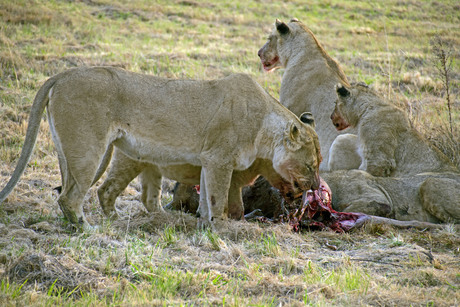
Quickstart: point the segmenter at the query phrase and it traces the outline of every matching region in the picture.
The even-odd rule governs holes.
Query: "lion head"
[[[369,96],[375,94],[365,83],[355,83],[349,88],[341,84],[336,84],[337,99],[335,103],[335,107],[333,112],[331,115],[331,120],[338,131],[343,130],[349,127],[356,127],[364,110],[362,105],[363,101],[367,101]],[[359,100],[357,96],[361,96]]]
[[[258,51],[258,55],[262,63],[264,70],[268,72],[272,71],[285,65],[289,56],[286,52],[290,52],[289,48],[286,48],[286,40],[294,38],[295,34],[293,31],[296,27],[290,28],[287,24],[276,19],[275,28],[269,36],[267,41],[263,47]],[[290,21],[292,22],[298,22],[297,18]]]
[[[299,56],[303,57],[302,61],[310,59],[316,59],[316,55],[322,56],[325,60],[330,68],[335,71],[344,84],[348,84],[347,78],[336,61],[329,56],[310,29],[296,18],[293,18],[288,24],[276,19],[274,28],[270,34],[267,41],[263,47],[257,52],[265,71],[269,72],[281,67],[286,67],[289,61],[294,58]]]
[[[322,158],[320,153],[320,149],[318,137],[314,129],[314,121],[311,113],[305,112],[300,117],[300,121],[290,122],[285,130],[282,146],[279,146],[276,150],[273,165],[276,171],[286,180],[291,183],[293,190],[296,192],[300,190],[318,189],[320,181],[319,174],[319,168]]]
[[[331,119],[336,129],[340,131],[345,129],[351,126],[345,117],[344,113],[344,109],[347,105],[352,103],[351,98],[350,91],[339,83],[336,87],[336,91],[338,95],[338,97],[336,101],[334,110],[331,115]]]

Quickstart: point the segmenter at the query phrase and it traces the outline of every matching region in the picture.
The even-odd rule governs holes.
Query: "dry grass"
[[[94,306],[169,305],[294,306],[315,305],[455,306],[460,303],[459,234],[454,226],[432,231],[400,230],[374,224],[346,235],[325,232],[293,234],[284,225],[261,225],[254,223],[228,222],[222,230],[215,232],[197,230],[195,217],[176,212],[147,215],[139,201],[139,184],[134,181],[117,202],[120,219],[112,222],[105,219],[99,207],[94,189],[88,194],[84,208],[90,222],[99,227],[83,233],[71,233],[56,203],[53,188],[61,184],[58,164],[46,120],[43,120],[33,156],[18,186],[0,207],[0,305],[90,305]],[[366,81],[387,98],[407,111],[414,126],[460,166],[459,60],[454,61],[451,93],[453,134],[448,134],[447,108],[440,83],[431,61],[429,41],[436,34],[460,46],[458,6],[455,1],[408,1],[390,0],[380,3],[335,1],[269,1],[128,1],[116,0],[50,1],[0,0],[0,187],[4,186],[14,168],[21,149],[31,102],[38,89],[49,76],[74,66],[91,65],[111,65],[166,77],[211,79],[237,72],[247,72],[277,98],[282,70],[269,75],[262,72],[256,55],[276,17],[286,20],[296,16],[309,26],[333,57],[338,59],[351,81]]]
[[[213,232],[196,230],[194,217],[178,212],[147,215],[133,207],[131,213],[110,225],[103,223],[99,229],[81,234],[71,234],[65,231],[65,224],[44,216],[39,220],[24,220],[25,228],[1,225],[0,230],[4,235],[2,245],[10,251],[6,256],[5,277],[2,292],[7,302],[26,304],[44,302],[64,303],[67,298],[83,304],[87,300],[96,305],[114,304],[119,305],[144,304],[151,301],[155,304],[221,304],[225,301],[228,305],[276,305],[280,304],[299,305],[305,303],[343,305],[356,304],[425,305],[431,302],[437,305],[455,305],[460,298],[457,290],[460,237],[457,233],[444,230],[430,232],[413,230],[401,231],[389,227],[373,226],[345,235],[326,232],[295,234],[282,225],[269,226],[243,222],[229,222],[221,231]],[[21,294],[15,298],[5,289],[8,285],[12,291],[24,283]]]

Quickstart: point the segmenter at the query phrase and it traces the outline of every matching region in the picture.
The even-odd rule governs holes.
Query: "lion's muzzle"
[[[347,121],[344,118],[337,114],[337,112],[333,112],[331,115],[331,119],[333,124],[336,128],[339,131],[343,130],[349,127],[349,125]]]
[[[275,69],[279,66],[280,60],[278,55],[272,54],[268,55],[265,51],[267,44],[266,44],[258,51],[258,55],[261,61],[263,68],[266,72],[269,72]]]
[[[320,182],[320,178],[319,173],[317,170],[315,173],[308,177],[297,178],[293,178],[292,183],[292,185],[295,191],[302,191],[315,190],[319,188]]]

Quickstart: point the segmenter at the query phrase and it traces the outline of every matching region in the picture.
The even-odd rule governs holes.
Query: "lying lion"
[[[456,173],[423,173],[407,177],[375,177],[362,170],[338,170],[327,173],[322,173],[321,177],[327,182],[333,192],[332,197],[332,205],[335,210],[349,212],[360,212],[372,215],[388,217],[403,221],[415,220],[434,223],[460,223],[460,175]]]
[[[82,207],[82,202],[95,177],[111,144],[132,159],[161,166],[188,164],[201,167],[200,186],[201,219],[205,223],[225,218],[231,186],[232,172],[249,169],[258,158],[271,161],[274,170],[286,181],[303,190],[318,187],[319,179],[318,170],[321,159],[318,139],[314,129],[303,123],[292,113],[280,104],[248,76],[234,75],[219,80],[207,81],[173,80],[129,72],[122,69],[107,67],[84,67],[69,70],[52,77],[40,88],[33,103],[24,146],[17,166],[10,180],[0,194],[0,202],[4,201],[16,184],[24,170],[31,155],[37,136],[42,113],[46,107],[52,136],[58,155],[62,179],[62,192],[58,200],[61,209],[68,220],[75,224],[87,224]]]

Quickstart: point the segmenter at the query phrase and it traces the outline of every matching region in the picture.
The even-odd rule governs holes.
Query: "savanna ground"
[[[58,162],[47,124],[44,119],[33,156],[25,173],[14,191],[0,207],[0,306],[44,305],[119,306],[144,305],[196,305],[265,306],[294,305],[458,306],[460,302],[460,235],[454,225],[448,225],[440,230],[407,230],[371,225],[347,234],[337,234],[329,232],[293,233],[285,226],[230,221],[225,229],[214,232],[197,230],[195,217],[177,211],[148,216],[139,201],[139,183],[133,182],[117,202],[120,219],[112,223],[103,217],[93,188],[85,201],[85,211],[90,222],[98,227],[93,230],[77,233],[71,232],[57,204],[53,188],[60,185]],[[213,79],[237,72],[249,73],[277,98],[282,71],[264,75],[256,55],[277,17],[285,21],[295,16],[309,26],[331,55],[339,61],[350,80],[367,82],[387,98],[407,110],[413,124],[458,165],[459,161],[459,76],[460,6],[456,1],[321,1],[194,1],[100,0],[52,1],[0,0],[0,186],[4,187],[17,162],[25,133],[30,105],[38,89],[47,78],[70,67],[89,65],[111,65],[145,73],[174,78]],[[450,91],[453,127],[450,135],[445,92],[433,61],[433,51],[429,41],[438,36],[454,47]]]

